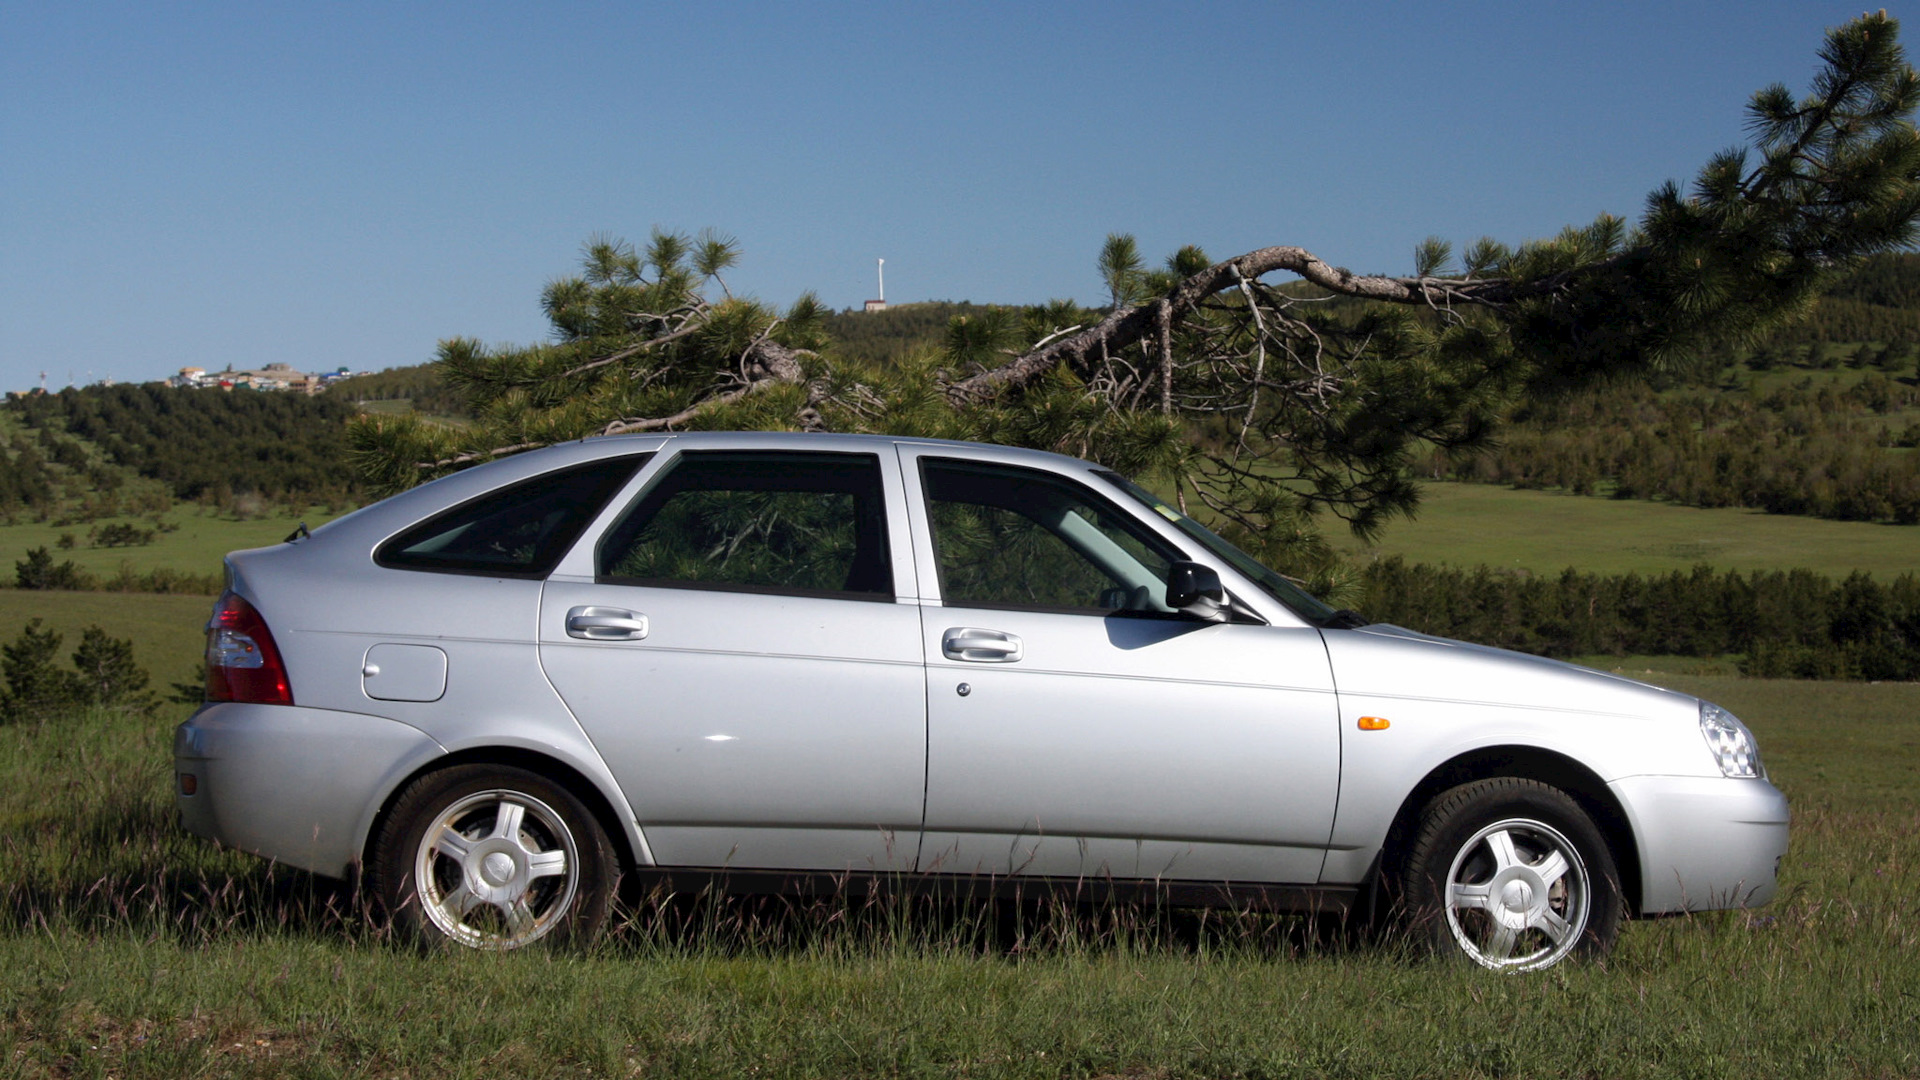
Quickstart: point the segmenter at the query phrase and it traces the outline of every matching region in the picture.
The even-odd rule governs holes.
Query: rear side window
[[[780,593],[859,599],[894,599],[878,458],[868,454],[688,452],[655,484],[600,544],[597,578],[608,583]]]
[[[473,499],[416,525],[383,544],[376,552],[376,562],[387,567],[503,577],[540,578],[548,574],[600,509],[652,454],[642,454],[604,459],[543,474]]]

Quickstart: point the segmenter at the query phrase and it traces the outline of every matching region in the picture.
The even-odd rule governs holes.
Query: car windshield
[[[1170,522],[1183,533],[1254,582],[1273,597],[1313,623],[1323,625],[1352,621],[1352,614],[1338,612],[1282,575],[1268,568],[1204,526],[1167,504],[1152,493],[1114,472],[1102,470],[1095,473]]]

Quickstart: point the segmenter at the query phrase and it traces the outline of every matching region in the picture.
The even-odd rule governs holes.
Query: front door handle
[[[569,636],[589,640],[643,640],[648,634],[647,616],[622,609],[593,606],[582,606],[570,609],[566,619],[566,631]]]
[[[989,629],[962,627],[948,629],[943,633],[942,642],[943,653],[947,659],[977,662],[1002,663],[1018,662],[1022,657],[1024,650],[1022,640],[1013,634]]]

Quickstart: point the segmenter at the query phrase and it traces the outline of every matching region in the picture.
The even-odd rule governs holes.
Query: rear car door
[[[595,544],[591,575],[556,575],[547,582],[540,613],[541,657],[549,678],[604,757],[634,809],[657,865],[842,871],[911,869],[917,847],[925,778],[925,689],[910,556],[887,519],[904,505],[897,465],[873,453],[689,450],[659,464],[643,491]]]

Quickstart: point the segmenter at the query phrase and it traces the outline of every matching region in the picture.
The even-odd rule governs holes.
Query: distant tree
[[[64,636],[54,631],[41,629],[41,619],[30,619],[14,642],[0,646],[0,723],[40,718],[67,709],[91,706],[147,711],[157,703],[147,688],[149,674],[134,661],[131,641],[111,637],[95,625],[84,629],[81,644],[70,657],[73,671],[60,667],[56,661]]]
[[[71,590],[89,588],[92,583],[88,574],[69,559],[56,564],[45,545],[28,550],[25,559],[15,562],[16,587],[25,590]]]
[[[1410,466],[1419,452],[1484,445],[1515,399],[1673,367],[1715,346],[1749,347],[1805,314],[1823,289],[1870,256],[1908,244],[1920,209],[1920,141],[1911,122],[1920,85],[1898,42],[1898,22],[1878,13],[1828,32],[1809,94],[1796,99],[1782,84],[1760,90],[1747,108],[1751,146],[1715,154],[1686,191],[1671,182],[1651,194],[1637,227],[1611,215],[1518,248],[1483,238],[1459,256],[1438,237],[1417,245],[1411,276],[1358,275],[1297,246],[1266,247],[1217,263],[1190,247],[1150,270],[1130,236],[1110,235],[1098,259],[1109,306],[1093,312],[1065,303],[955,320],[939,353],[885,370],[828,359],[819,306],[809,295],[783,313],[742,298],[704,294],[720,265],[688,237],[655,232],[644,254],[612,237],[589,241],[580,274],[551,283],[542,296],[555,341],[534,347],[491,349],[461,338],[442,343],[438,364],[448,382],[465,391],[479,421],[463,430],[374,416],[351,430],[357,461],[376,490],[390,491],[477,461],[587,434],[720,427],[856,430],[973,437],[1067,451],[1164,478],[1180,500],[1279,562],[1303,570],[1326,554],[1304,515],[1330,508],[1364,536],[1418,503]]]
[[[0,681],[4,681],[4,689],[0,689],[0,722],[14,722],[78,704],[84,699],[85,690],[77,673],[60,669],[55,662],[62,639],[60,633],[41,629],[41,620],[36,618],[29,621],[14,642],[0,646]]]
[[[135,662],[131,640],[110,637],[97,626],[89,626],[82,631],[82,640],[70,659],[78,675],[81,697],[86,703],[103,707],[146,711],[154,706],[156,700],[148,690],[150,675]]]

